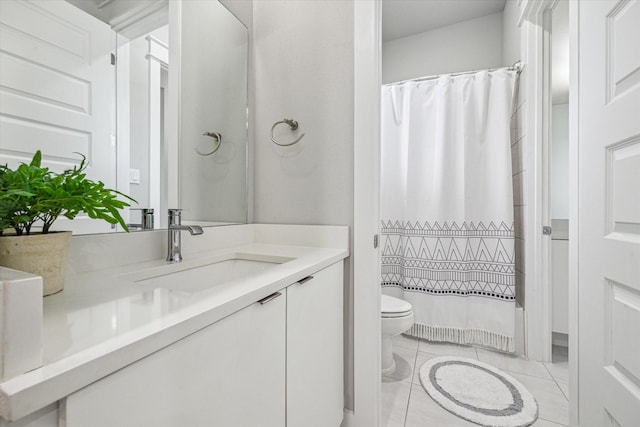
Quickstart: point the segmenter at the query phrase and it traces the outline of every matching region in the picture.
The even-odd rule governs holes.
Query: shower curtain
[[[383,87],[382,104],[381,193],[382,285],[386,293],[401,297],[412,304],[416,322],[407,334],[428,340],[480,345],[510,352],[514,352],[515,294],[513,199],[510,140],[510,121],[516,72],[505,69],[456,76],[446,75],[431,80],[406,82]]]

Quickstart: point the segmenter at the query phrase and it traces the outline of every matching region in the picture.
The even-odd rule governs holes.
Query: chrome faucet
[[[181,248],[181,231],[184,230],[188,231],[192,235],[196,235],[203,234],[203,228],[197,225],[181,225],[181,215],[182,209],[168,209],[168,255],[165,261],[177,263],[182,261]]]
[[[135,228],[143,230],[154,230],[154,208],[132,208],[129,210],[141,210],[141,222],[138,224],[126,224],[130,228]]]

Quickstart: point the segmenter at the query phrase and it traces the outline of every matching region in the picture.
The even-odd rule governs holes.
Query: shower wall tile
[[[514,125],[510,130],[511,130],[511,144],[512,146],[519,142],[520,142],[523,137],[523,129]]]
[[[513,175],[513,189],[514,207],[520,207],[525,205],[524,200],[525,200],[524,193],[524,188],[523,184],[524,178],[524,171]]]
[[[511,148],[512,160],[512,169],[514,174],[523,171],[522,152],[522,137],[513,144]]]
[[[511,117],[510,130],[512,162],[512,173],[514,205],[515,255],[516,279],[516,299],[521,306],[525,307],[525,294],[524,290],[525,284],[525,239],[525,207],[527,203],[526,181],[527,177],[524,160],[525,145],[527,141],[524,134],[523,123],[523,119],[526,113],[526,101],[518,91],[514,103],[515,107]],[[520,79],[521,88],[526,80],[526,72],[523,72]]]
[[[516,269],[524,274],[525,273],[524,254],[524,241],[521,239],[516,238],[515,253],[515,255]]]
[[[519,305],[523,307],[524,307],[524,273],[518,270],[516,270],[516,280],[515,284],[516,290],[516,300]]]
[[[525,206],[514,206],[514,228],[516,238],[522,240],[524,239],[524,225],[523,223]]]

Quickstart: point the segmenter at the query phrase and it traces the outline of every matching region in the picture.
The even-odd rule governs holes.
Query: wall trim
[[[169,54],[169,50],[168,45],[163,42],[157,38],[149,35],[145,38],[148,43],[148,48],[147,59],[152,59],[160,63],[161,67],[168,68]]]
[[[165,202],[161,190],[163,186],[162,181],[161,162],[162,164],[162,127],[163,121],[161,103],[162,69],[168,69],[169,51],[167,44],[150,35],[146,37],[148,45],[148,52],[146,56],[148,69],[148,87],[147,91],[148,97],[148,124],[149,146],[148,156],[149,158],[149,183],[148,206],[153,209],[161,215],[163,206]],[[160,219],[159,224],[164,223]]]
[[[130,164],[130,90],[129,86],[130,78],[130,66],[129,62],[130,48],[129,40],[120,35],[116,34],[116,54],[118,65],[116,68],[116,80],[117,106],[114,106],[116,117],[116,148],[117,164],[116,189],[125,194],[130,194],[130,178],[129,174]],[[126,209],[122,212],[122,216],[126,223],[130,223],[130,210]]]
[[[125,12],[110,19],[109,22],[113,30],[130,39],[134,39],[151,31],[167,23],[168,5],[168,0],[156,0],[158,1],[142,4],[140,6],[127,9]],[[118,3],[123,3],[122,0],[118,0]]]

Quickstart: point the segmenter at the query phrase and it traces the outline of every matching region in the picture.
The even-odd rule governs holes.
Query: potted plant
[[[60,215],[73,220],[80,212],[84,212],[91,218],[104,220],[112,224],[120,224],[124,230],[129,231],[118,210],[131,205],[122,198],[135,202],[135,200],[117,191],[105,187],[103,183],[89,180],[84,172],[87,166],[86,159],[81,153],[82,160],[79,165],[60,173],[56,173],[41,165],[42,155],[38,149],[29,165],[22,162],[14,171],[6,165],[0,165],[0,265],[32,273],[43,277],[45,296],[58,292],[63,289],[68,246],[72,232],[54,232],[49,229]],[[43,227],[36,233],[34,225]]]

